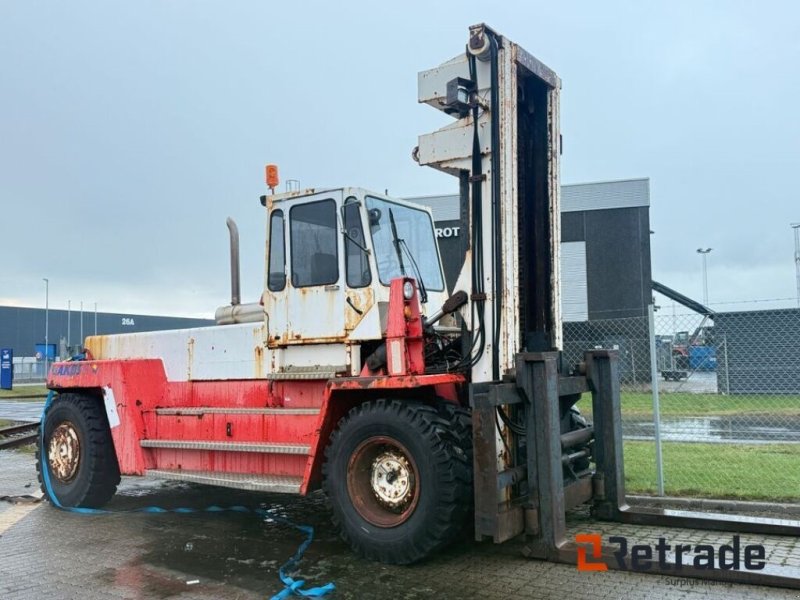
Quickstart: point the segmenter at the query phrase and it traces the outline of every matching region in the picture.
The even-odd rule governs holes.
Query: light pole
[[[49,278],[42,278],[46,285],[46,298],[45,329],[45,333],[44,372],[45,378],[47,377],[48,367],[49,339]]]
[[[707,256],[712,250],[712,248],[699,248],[695,251],[702,256],[703,290],[703,299],[704,305],[708,305],[708,291],[707,268]]]
[[[797,304],[800,309],[800,223],[792,223],[791,226],[794,231],[795,253],[796,278],[797,296]]]

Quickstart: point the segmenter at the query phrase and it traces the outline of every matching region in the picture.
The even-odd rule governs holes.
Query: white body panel
[[[158,358],[162,360],[168,380],[173,382],[209,380],[232,380],[273,378],[279,375],[296,375],[298,379],[309,378],[311,374],[337,374],[349,371],[350,353],[345,344],[315,344],[272,349],[266,347],[266,331],[263,324],[244,323],[233,325],[153,332],[88,337],[85,345],[95,359],[129,359]]]
[[[245,379],[263,378],[267,374],[266,343],[265,328],[263,324],[245,323],[243,324],[163,331],[88,337],[85,345],[95,359],[128,359],[161,358],[169,381]]]

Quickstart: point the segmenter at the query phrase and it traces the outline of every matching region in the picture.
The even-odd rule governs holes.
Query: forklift
[[[271,493],[307,494],[321,488],[330,500],[335,525],[357,554],[387,563],[410,564],[429,557],[473,525],[476,539],[501,543],[524,535],[527,557],[574,564],[587,550],[581,541],[566,538],[566,512],[588,504],[596,518],[621,522],[798,536],[800,523],[690,512],[631,508],[625,499],[618,358],[611,350],[589,350],[579,365],[563,364],[559,297],[560,81],[555,73],[519,46],[482,23],[470,28],[465,51],[418,76],[418,99],[453,119],[447,126],[419,137],[413,160],[459,178],[462,219],[468,224],[467,259],[448,296],[430,210],[355,186],[276,193],[278,169],[267,167],[268,193],[260,198],[268,221],[264,291],[259,302],[240,303],[238,231],[231,220],[232,303],[217,310],[215,327],[88,337],[81,357],[52,365],[47,384],[56,394],[44,417],[37,466],[46,496],[61,506],[100,507],[112,497],[123,473]],[[783,566],[754,571],[684,566],[680,575],[797,588],[799,574]],[[627,568],[609,548],[593,548],[594,560],[608,568]],[[592,395],[593,423],[589,424],[574,407],[583,393]],[[648,572],[675,572],[671,558]]]

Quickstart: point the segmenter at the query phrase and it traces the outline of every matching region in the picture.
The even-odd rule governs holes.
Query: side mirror
[[[371,229],[380,229],[380,222],[382,215],[380,209],[374,208],[368,211],[369,221],[369,225]]]

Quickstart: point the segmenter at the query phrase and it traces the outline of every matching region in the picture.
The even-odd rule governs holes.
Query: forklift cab
[[[358,188],[340,188],[321,191],[312,190],[267,196],[265,202],[268,212],[266,278],[264,301],[268,331],[268,345],[273,348],[302,344],[332,344],[380,339],[385,331],[390,281],[396,277],[407,276],[417,280],[423,313],[435,311],[446,300],[446,287],[430,209]]]

